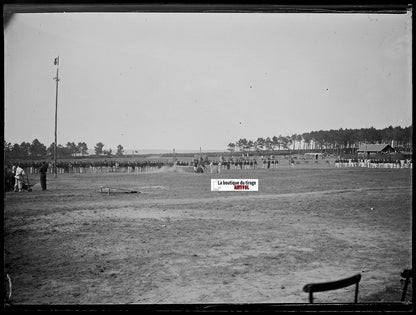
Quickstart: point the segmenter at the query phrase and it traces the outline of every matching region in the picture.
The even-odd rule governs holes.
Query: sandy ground
[[[94,304],[233,303],[308,303],[308,294],[301,290],[306,283],[330,281],[361,273],[359,301],[400,301],[402,285],[400,271],[412,267],[412,207],[411,170],[395,169],[335,169],[332,165],[323,164],[292,168],[282,166],[271,170],[224,171],[220,174],[194,174],[181,169],[135,174],[66,174],[48,177],[48,191],[41,191],[38,183],[31,192],[5,193],[4,225],[5,269],[12,279],[12,304]],[[259,178],[259,192],[210,192],[210,178]],[[315,294],[316,302],[353,302],[354,287],[340,290]],[[107,186],[139,190],[138,194],[101,194],[98,187]],[[30,181],[39,181],[33,174]]]

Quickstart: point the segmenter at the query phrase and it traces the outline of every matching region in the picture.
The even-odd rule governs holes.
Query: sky
[[[284,13],[29,13],[15,14],[4,29],[4,138],[11,143],[31,142],[36,139],[48,146],[54,142],[56,85],[54,59],[59,56],[58,120],[58,144],[86,142],[90,150],[100,141],[106,150],[122,145],[124,149],[211,150],[225,150],[228,144],[242,138],[255,141],[258,137],[288,136],[312,131],[345,128],[366,128],[407,127],[412,124],[412,65],[411,12],[402,14]]]

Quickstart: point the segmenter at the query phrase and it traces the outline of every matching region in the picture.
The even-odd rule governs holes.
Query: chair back
[[[401,272],[401,277],[405,278],[405,283],[403,288],[401,300],[402,302],[405,301],[407,291],[409,282],[412,277],[412,269],[404,269],[402,273]]]
[[[309,302],[313,304],[313,293],[318,292],[328,291],[335,290],[347,287],[356,284],[354,303],[357,303],[358,297],[358,291],[359,283],[361,279],[361,274],[357,274],[353,276],[335,281],[316,283],[311,283],[307,284],[303,287],[303,291],[309,293]]]

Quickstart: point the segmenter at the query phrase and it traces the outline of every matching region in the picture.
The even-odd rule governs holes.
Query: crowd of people
[[[214,160],[200,158],[196,158],[192,160],[184,161],[179,160],[175,161],[151,160],[123,161],[106,160],[102,161],[90,161],[86,160],[74,161],[59,161],[57,164],[57,174],[72,173],[98,173],[121,172],[133,173],[150,172],[157,170],[163,167],[182,166],[186,166],[193,167],[194,172],[198,173],[202,172],[219,173],[224,170],[241,170],[272,169],[277,168],[279,164],[286,163],[292,167],[295,167],[295,162],[294,157],[286,157],[278,159],[274,156],[261,156],[257,157],[248,156],[226,158],[220,157]],[[26,174],[40,174],[40,179],[43,190],[46,190],[46,174],[52,174],[54,170],[54,166],[52,162],[28,162],[23,161],[12,165],[5,166],[5,180],[6,190],[22,191]],[[378,159],[347,159],[339,158],[335,160],[335,167],[339,168],[354,167],[379,168],[412,168],[412,159],[400,160]],[[301,164],[298,160],[296,164]]]
[[[221,158],[217,160],[209,160],[195,159],[193,163],[195,172],[209,171],[211,173],[217,172],[219,173],[223,170],[244,170],[267,169],[273,169],[278,167],[279,161],[275,156],[266,157],[264,156],[258,157],[254,157],[244,156],[240,158],[233,158],[225,159]],[[295,163],[293,158],[289,156],[288,161],[290,166],[294,167]]]
[[[58,161],[57,166],[57,174],[72,173],[98,173],[121,172],[133,173],[150,172],[157,170],[163,167],[171,167],[175,165],[180,166],[187,166],[194,167],[195,172],[199,166],[203,171],[218,172],[222,170],[252,170],[260,168],[267,169],[276,168],[280,162],[274,157],[261,157],[257,158],[253,157],[229,158],[227,159],[221,157],[213,160],[203,159],[196,159],[184,161],[180,160],[175,161],[151,160],[123,161],[108,160],[100,161],[90,161],[86,160],[74,161]],[[44,163],[36,161],[32,162],[23,161],[18,164],[30,174],[38,174]],[[47,173],[53,174],[54,170],[54,165],[51,160],[47,165]],[[14,172],[11,164],[6,167],[6,173]]]
[[[173,163],[171,163],[160,161],[88,161],[73,161],[69,162],[63,161],[58,161],[57,166],[57,174],[70,173],[88,173],[111,172],[121,172],[125,171],[130,172],[142,172],[155,170],[168,165],[172,167]],[[22,167],[27,170],[31,174],[39,174],[41,166],[45,163],[39,162],[21,162]],[[54,166],[53,162],[48,162],[48,173],[52,174],[54,170]],[[7,168],[12,169],[9,165]]]
[[[336,159],[335,162],[335,167],[340,168],[350,167],[381,168],[412,168],[412,159],[399,160],[381,159]]]

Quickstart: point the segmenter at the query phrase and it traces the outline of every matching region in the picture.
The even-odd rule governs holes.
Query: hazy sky
[[[119,143],[126,149],[225,149],[228,143],[244,138],[255,140],[260,137],[298,134],[315,130],[399,126],[406,127],[412,124],[411,12],[404,14],[317,14],[247,13],[41,13],[16,14],[4,30],[5,94],[4,116],[5,140],[12,143],[31,142],[36,138],[48,147],[54,140],[55,98],[55,57],[59,56],[58,144],[85,142],[91,150],[98,141],[105,144],[104,149],[115,149]]]

